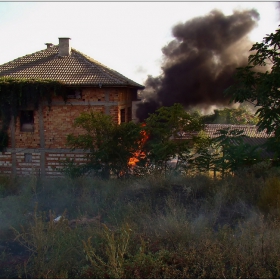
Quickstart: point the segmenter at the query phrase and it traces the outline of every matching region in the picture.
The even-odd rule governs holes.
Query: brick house
[[[24,108],[15,122],[11,122],[9,132],[9,145],[5,152],[0,153],[0,174],[54,176],[62,175],[58,170],[61,166],[61,162],[67,158],[72,158],[79,162],[84,162],[82,151],[76,150],[71,152],[66,146],[66,138],[69,133],[80,133],[77,129],[73,129],[73,121],[83,112],[93,110],[100,111],[112,116],[116,123],[132,121],[132,105],[137,99],[137,91],[145,88],[143,86],[129,79],[78,51],[70,46],[70,38],[59,38],[59,45],[48,43],[46,49],[21,57],[0,66],[0,77],[32,79],[49,79],[63,82],[67,87],[68,99],[66,103],[59,97],[54,97],[50,109],[47,103],[40,104],[38,110],[31,108]]]

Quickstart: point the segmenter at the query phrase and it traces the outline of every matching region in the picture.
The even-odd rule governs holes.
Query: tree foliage
[[[223,177],[225,174],[225,172],[234,172],[243,167],[255,163],[259,160],[259,154],[257,146],[252,146],[244,142],[244,138],[243,131],[238,129],[233,129],[227,128],[225,129],[221,129],[217,131],[218,136],[215,138],[213,138],[213,143],[216,148],[220,153],[220,155],[215,161],[216,166],[216,170],[220,171]]]
[[[116,124],[112,119],[112,117],[99,112],[82,113],[74,122],[74,127],[83,129],[84,133],[72,134],[68,135],[67,140],[68,145],[73,149],[82,149],[88,152],[88,163],[77,168],[70,162],[68,165],[74,174],[79,175],[90,170],[97,175],[99,174],[106,178],[112,173],[118,176],[137,174],[142,171],[147,172],[154,168],[160,172],[166,172],[167,168],[167,162],[173,158],[178,157],[177,168],[181,162],[186,163],[190,152],[190,141],[182,139],[186,133],[200,130],[204,127],[200,118],[196,113],[188,114],[180,104],[176,104],[170,107],[163,107],[158,110],[147,118],[144,124],[131,122],[127,123]],[[131,159],[137,159],[136,167],[130,164]],[[173,141],[175,137],[178,141]]]
[[[197,169],[200,172],[205,172],[214,171],[214,173],[219,172],[223,178],[227,174],[236,172],[239,169],[243,167],[253,165],[261,160],[260,155],[260,151],[258,146],[252,146],[244,141],[243,130],[236,129],[232,129],[228,128],[217,130],[217,137],[211,139],[207,138],[196,142],[195,149],[194,157],[190,161],[193,167]]]
[[[162,107],[148,117],[143,124],[133,122],[117,124],[113,121],[112,117],[99,112],[82,113],[74,122],[74,127],[82,129],[84,132],[68,135],[67,140],[69,146],[73,149],[82,149],[88,153],[88,163],[81,166],[77,166],[70,162],[68,166],[71,170],[73,175],[80,175],[88,171],[93,171],[95,175],[99,175],[108,179],[112,173],[119,177],[144,174],[155,172],[166,174],[168,170],[190,172],[194,171],[205,172],[211,171],[218,172],[223,176],[229,173],[233,173],[240,168],[255,163],[259,160],[258,147],[248,145],[244,141],[243,131],[228,128],[219,130],[216,138],[210,139],[203,130],[204,126],[201,117],[197,112],[191,113],[186,112],[181,104],[175,104],[170,107]],[[131,166],[131,159],[137,159],[136,164]],[[176,158],[174,167],[170,165],[170,161]]]
[[[140,124],[136,124],[132,122],[117,124],[113,121],[112,116],[106,115],[100,112],[91,111],[87,113],[85,112],[80,115],[74,122],[74,127],[80,128],[84,129],[84,133],[79,133],[79,135],[71,134],[67,135],[67,144],[73,149],[82,149],[88,152],[88,163],[80,167],[81,174],[90,170],[98,174],[104,178],[109,178],[110,174],[112,173],[118,176],[121,174],[127,174],[129,167],[128,163],[130,158],[133,157],[134,153],[137,149],[142,136],[141,131],[142,128]]]
[[[177,103],[172,106],[159,108],[155,113],[149,115],[149,117],[145,120],[146,126],[146,130],[149,136],[146,146],[147,159],[154,165],[165,170],[167,166],[168,161],[176,156],[178,157],[178,163],[186,161],[190,152],[190,141],[182,139],[190,133],[199,131],[203,129],[203,125],[200,116],[195,112],[191,114],[185,111],[184,107],[180,104]]]
[[[248,57],[248,65],[245,67],[237,68],[236,77],[236,83],[226,90],[226,94],[231,95],[234,102],[243,102],[247,101],[252,103],[259,108],[255,113],[259,118],[258,126],[260,130],[265,130],[269,133],[274,132],[276,138],[280,139],[280,105],[279,101],[280,95],[279,96],[280,82],[280,55],[279,51],[280,43],[280,29],[277,29],[275,33],[268,34],[261,43],[255,43],[250,50],[254,53]]]

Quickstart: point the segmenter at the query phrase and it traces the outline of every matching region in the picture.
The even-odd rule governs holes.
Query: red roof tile
[[[48,79],[61,81],[68,85],[82,85],[87,86],[91,85],[98,86],[122,86],[135,87],[141,89],[145,87],[127,78],[116,71],[109,68],[95,60],[72,48],[70,56],[58,56],[58,46],[54,46],[16,59],[7,63],[0,65],[0,77],[20,78],[29,79]]]
[[[269,138],[273,136],[273,134],[268,134],[264,131],[259,132],[257,126],[255,125],[242,125],[222,124],[205,124],[205,128],[204,130],[207,136],[211,138],[215,138],[219,136],[218,130],[225,129],[229,128],[231,130],[238,129],[236,130],[241,130],[244,132],[241,134],[247,137],[256,139],[258,138],[265,139]],[[195,132],[190,132],[184,133],[182,134],[182,139],[192,139],[193,136],[197,136],[198,132],[193,131]],[[181,138],[181,137],[177,137],[180,138]]]
[[[214,138],[219,136],[220,134],[216,133],[219,131],[217,130],[229,128],[231,130],[237,129],[238,130],[242,130],[243,132],[242,134],[248,137],[259,138],[268,138],[272,136],[272,135],[267,134],[265,131],[258,132],[258,127],[254,125],[241,125],[223,124],[206,124],[205,127],[205,131],[208,137],[209,136],[210,138]]]

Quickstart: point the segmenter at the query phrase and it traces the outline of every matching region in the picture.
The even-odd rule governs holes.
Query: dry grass
[[[2,278],[17,277],[40,278],[278,278],[280,273],[279,255],[280,251],[280,225],[277,196],[279,191],[280,174],[278,169],[269,169],[259,178],[253,171],[247,172],[243,171],[233,177],[217,179],[204,175],[185,177],[147,177],[143,179],[102,181],[85,178],[73,179],[65,178],[40,180],[36,178],[26,179],[17,183],[17,192],[5,194],[1,197],[0,212],[0,219],[3,226],[1,234],[4,240],[11,240],[10,227],[14,227],[14,237],[26,250],[28,258],[16,264],[13,270],[16,274],[9,274],[12,270],[0,270]],[[96,216],[100,217],[98,223],[77,223],[70,227],[69,220],[93,220]],[[59,215],[65,217],[57,223],[53,220]],[[11,257],[15,257],[18,252],[11,252]]]

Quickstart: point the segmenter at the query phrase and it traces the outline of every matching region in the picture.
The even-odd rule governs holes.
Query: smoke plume
[[[214,10],[205,16],[194,18],[184,23],[179,24],[173,27],[172,32],[175,39],[162,48],[163,57],[162,74],[158,77],[148,76],[145,85],[146,89],[143,93],[143,102],[139,104],[136,113],[137,118],[142,122],[151,113],[161,106],[170,106],[176,103],[180,103],[184,105],[186,109],[195,107],[205,110],[213,105],[218,106],[229,105],[229,98],[224,96],[224,90],[234,82],[233,75],[237,67],[244,66],[248,63],[249,50],[253,43],[248,39],[248,35],[252,29],[256,26],[259,15],[255,9],[243,11],[234,11],[232,15],[226,16],[220,11]]]

